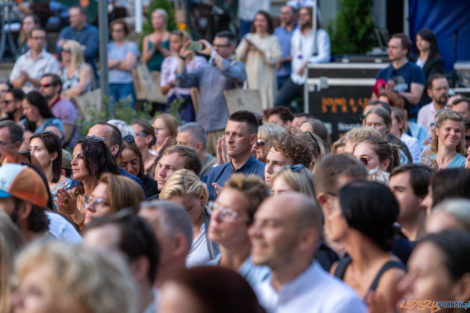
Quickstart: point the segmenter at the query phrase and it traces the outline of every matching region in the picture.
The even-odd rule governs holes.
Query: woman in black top
[[[342,280],[348,285],[357,291],[360,296],[365,299],[371,291],[375,291],[376,297],[380,298],[384,307],[393,310],[396,286],[405,273],[405,266],[399,259],[390,252],[392,245],[395,231],[394,224],[399,213],[399,205],[393,194],[388,187],[380,183],[360,180],[349,183],[340,189],[335,207],[329,212],[325,212],[325,227],[329,239],[343,246],[347,254],[336,264],[331,268],[331,273]]]
[[[416,45],[419,54],[416,60],[416,64],[422,68],[425,76],[426,82],[432,74],[438,73],[443,74],[445,73],[444,66],[444,61],[440,55],[436,39],[434,34],[430,29],[424,28],[419,31],[416,36]],[[431,102],[432,101],[425,90],[423,94],[419,103],[420,107]]]

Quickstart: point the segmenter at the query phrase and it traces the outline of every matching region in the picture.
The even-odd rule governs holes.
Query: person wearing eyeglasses
[[[251,246],[248,235],[248,228],[252,225],[255,212],[259,206],[269,195],[268,187],[260,178],[254,175],[245,176],[241,174],[234,174],[225,184],[220,194],[214,202],[210,202],[208,208],[211,215],[209,230],[209,239],[219,245],[220,252],[220,256],[208,264],[229,268],[238,272],[255,288],[268,275],[269,271],[266,267],[253,266],[250,255]]]
[[[94,219],[101,216],[119,211],[129,207],[136,206],[141,202],[145,200],[145,195],[141,187],[135,182],[129,178],[119,175],[114,175],[110,173],[104,173],[101,176],[96,186],[93,190],[91,194],[86,194],[84,198],[84,203],[86,212],[84,219],[84,225],[87,225]]]
[[[62,97],[70,100],[92,90],[94,82],[94,76],[92,67],[88,64],[85,61],[80,43],[74,40],[66,40],[61,50],[61,54],[63,66],[58,73],[62,82],[62,90],[61,95]]]
[[[40,80],[39,92],[45,97],[54,116],[62,121],[65,133],[64,146],[73,147],[78,139],[79,134],[78,133],[77,124],[79,117],[79,112],[73,103],[69,100],[61,97],[62,85],[62,81],[58,75],[49,73],[43,75]]]
[[[192,72],[188,72],[185,65],[184,59],[186,55],[192,53],[189,49],[190,40],[185,44],[179,53],[180,59],[177,71],[176,84],[179,87],[188,88],[197,87],[199,94],[199,103],[196,121],[202,125],[207,132],[208,143],[207,148],[208,152],[215,155],[217,151],[217,139],[223,135],[226,124],[229,118],[229,113],[223,91],[243,86],[242,85],[246,79],[246,73],[244,63],[232,59],[235,48],[236,40],[234,35],[228,31],[221,31],[216,34],[212,44],[205,40],[198,41],[203,44],[203,49],[198,51],[199,54],[210,57],[207,65],[201,66]]]
[[[18,58],[10,74],[9,78],[14,88],[21,88],[25,93],[33,90],[39,88],[40,84],[39,80],[42,75],[46,73],[57,73],[59,70],[59,65],[55,57],[45,50],[46,42],[46,32],[42,29],[36,28],[31,31],[28,41],[29,51]]]
[[[156,138],[153,126],[146,120],[136,120],[131,123],[131,128],[135,131],[135,136],[134,140],[142,155],[143,162],[142,166],[145,175],[154,176],[154,171],[156,164],[158,158],[157,157],[151,148],[156,142]]]
[[[5,114],[5,117],[1,118],[0,120],[10,120],[18,123],[24,118],[22,108],[22,102],[25,96],[25,95],[22,89],[13,89],[6,92],[3,99],[2,114]]]
[[[129,103],[131,107],[135,109],[136,97],[133,84],[132,70],[136,67],[137,59],[140,55],[136,43],[125,39],[129,33],[129,28],[124,20],[118,19],[112,22],[110,26],[110,33],[113,40],[107,44],[109,76],[109,87],[110,95],[115,103],[120,100],[126,101],[127,106]]]
[[[119,169],[109,149],[102,138],[89,136],[79,140],[73,151],[73,158],[71,163],[73,175],[73,179],[79,181],[78,185],[73,187],[69,192],[64,189],[58,189],[56,197],[57,197],[58,211],[70,217],[76,224],[82,227],[86,211],[85,206],[85,197],[93,192],[98,183],[102,173],[119,174]]]

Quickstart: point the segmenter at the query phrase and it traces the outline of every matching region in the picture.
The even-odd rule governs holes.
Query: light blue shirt
[[[113,40],[112,42],[108,43],[107,47],[108,59],[111,60],[124,60],[128,52],[135,54],[138,58],[139,52],[137,46],[134,42],[126,41],[122,46],[117,46]],[[124,71],[117,69],[110,69],[109,72],[109,83],[119,83],[121,84],[130,83],[133,81],[132,72],[130,71]]]
[[[446,168],[461,168],[465,167],[465,163],[466,159],[465,156],[461,155],[462,154],[457,153],[453,159],[449,162]],[[437,155],[433,154],[430,157],[433,161]]]
[[[279,26],[274,30],[274,34],[278,39],[281,49],[282,55],[281,53],[281,58],[284,59],[289,56],[290,56],[291,52],[291,39],[294,32],[297,28],[297,26],[293,27],[289,33],[284,26]],[[280,68],[276,70],[276,74],[278,77],[289,76],[291,72],[291,62],[284,62]]]
[[[81,243],[82,239],[80,235],[73,225],[60,215],[56,213],[48,211],[45,211],[47,216],[49,220],[49,232],[56,238],[67,242],[76,244]]]
[[[332,276],[322,269],[318,262],[315,261],[309,268],[292,281],[282,286],[280,290],[276,292],[271,283],[271,277],[263,281],[256,290],[261,305],[266,309],[268,313],[291,313],[295,312],[310,313],[367,313],[367,307],[355,291],[338,279]]]
[[[257,266],[253,264],[251,260],[251,255],[240,267],[237,272],[247,280],[253,289],[255,289],[265,280],[266,280],[270,273],[270,269],[266,266]],[[220,254],[206,265],[217,266],[220,261],[221,256]]]

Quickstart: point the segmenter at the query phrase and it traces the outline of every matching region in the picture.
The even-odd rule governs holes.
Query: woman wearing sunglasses
[[[314,177],[311,171],[300,163],[295,165],[289,165],[284,167],[279,171],[274,174],[272,178],[272,194],[275,195],[285,192],[289,192],[289,191],[302,193],[314,199],[315,199]]]
[[[63,66],[58,74],[62,82],[62,91],[61,95],[63,98],[70,99],[81,95],[91,90],[94,82],[94,74],[91,66],[85,63],[81,45],[77,41],[67,40],[64,44],[61,53],[61,55]]]
[[[140,202],[145,200],[145,195],[142,188],[135,182],[131,179],[126,177],[109,173],[104,173],[101,176],[97,185],[91,194],[85,194],[84,201],[86,211],[84,221],[85,226],[93,219],[101,216],[119,211],[126,208],[138,206]]]
[[[209,230],[209,239],[218,244],[221,254],[209,264],[228,268],[238,272],[241,275],[250,283],[253,288],[267,276],[269,272],[268,267],[258,266],[254,266],[250,259],[251,246],[248,235],[248,230],[253,222],[255,212],[263,200],[269,196],[268,187],[258,176],[250,175],[234,174],[225,184],[215,202],[209,203],[209,211],[211,215]]]

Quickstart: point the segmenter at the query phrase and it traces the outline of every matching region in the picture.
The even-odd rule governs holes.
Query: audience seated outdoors
[[[239,12],[241,32],[213,31],[219,26],[210,24],[213,37],[182,23],[182,14],[175,1],[175,12],[144,2],[145,16],[151,20],[138,42],[128,19],[110,19],[108,40],[100,43],[97,28],[87,22],[86,7],[69,7],[69,26],[63,27],[58,37],[40,28],[46,17],[38,8],[54,6],[53,2],[14,5],[22,10],[18,54],[7,81],[0,81],[0,312],[143,313],[367,313],[417,312],[429,301],[433,311],[463,313],[470,302],[470,102],[466,93],[453,90],[454,82],[444,71],[441,38],[427,28],[416,31],[417,61],[413,63],[411,39],[405,34],[392,34],[387,46],[390,63],[378,71],[371,99],[361,99],[357,110],[347,111],[356,122],[332,122],[326,114],[310,111],[312,102],[301,105],[312,75],[309,65],[328,62],[336,44],[322,26],[321,14],[312,1],[288,1],[280,6],[280,25],[275,31],[267,0],[260,0],[247,12]],[[98,44],[106,44],[109,85],[109,116],[81,106],[104,73],[96,69]],[[147,103],[134,95],[141,87],[135,79],[147,65],[156,86],[167,98],[166,103]],[[244,104],[238,110],[231,96],[244,93],[243,88],[260,90],[263,112]],[[248,11],[246,0],[240,0],[238,7]],[[339,88],[334,97],[349,97]],[[45,50],[57,44],[54,56]],[[204,16],[196,19],[204,25]]]

